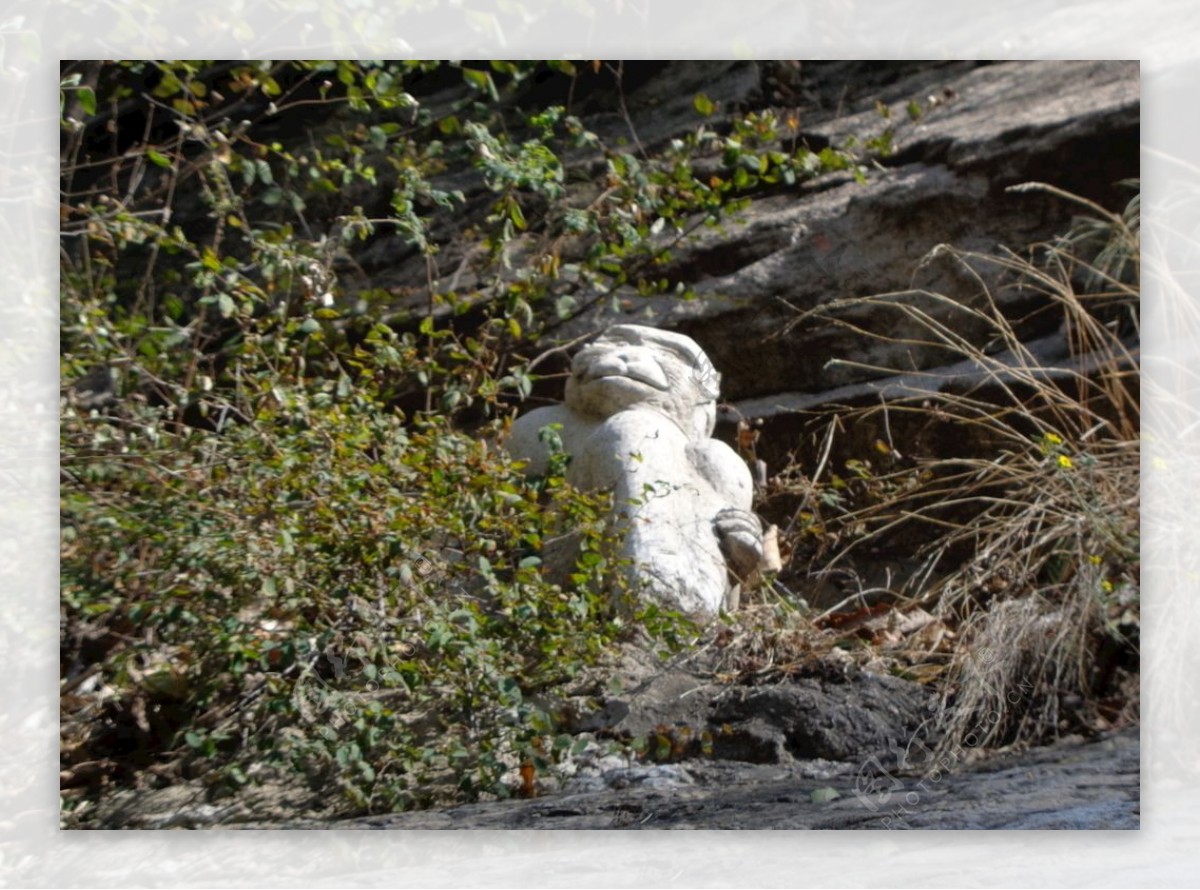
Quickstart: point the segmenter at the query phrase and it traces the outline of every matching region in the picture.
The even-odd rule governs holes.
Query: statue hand
[[[756,570],[763,555],[763,537],[761,520],[752,513],[735,508],[727,508],[720,511],[714,519],[714,527],[727,562],[734,574],[743,579],[748,577]]]

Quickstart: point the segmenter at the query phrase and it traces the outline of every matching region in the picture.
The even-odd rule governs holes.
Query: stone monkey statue
[[[563,449],[570,457],[566,479],[582,490],[613,490],[615,518],[625,533],[623,555],[634,563],[632,582],[644,585],[645,592],[693,615],[712,615],[722,608],[737,583],[755,571],[764,553],[761,521],[750,511],[753,491],[750,469],[727,444],[712,438],[720,378],[700,346],[686,336],[639,325],[615,325],[574,356],[563,404],[536,409],[514,421],[506,447],[513,456],[527,461],[526,473],[544,474],[551,454],[538,433],[549,424],[559,424]]]

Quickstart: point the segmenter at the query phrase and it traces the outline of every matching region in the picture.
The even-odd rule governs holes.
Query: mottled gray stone
[[[550,795],[536,799],[473,804],[436,811],[389,815],[323,823],[319,827],[361,829],[837,829],[878,830],[947,829],[1138,829],[1140,825],[1140,747],[1137,727],[1093,741],[1070,740],[1019,754],[1008,754],[935,776],[886,774],[885,792],[868,794],[858,773],[811,772],[801,762],[790,766],[695,760],[677,766],[674,772],[647,765],[642,780]]]

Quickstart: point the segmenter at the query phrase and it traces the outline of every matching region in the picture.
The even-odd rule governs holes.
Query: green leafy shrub
[[[645,632],[676,646],[692,633],[680,616],[641,604],[618,583],[603,497],[574,493],[557,472],[531,483],[497,448],[513,405],[531,393],[537,361],[523,357],[541,331],[628,286],[643,294],[688,291],[661,272],[674,244],[737,213],[752,190],[840,169],[866,170],[849,151],[797,146],[770,113],[729,114],[727,137],[698,120],[694,133],[653,151],[606,145],[563,106],[523,108],[522,89],[534,72],[580,77],[571,63],[366,61],[222,62],[196,60],[64,63],[62,80],[61,549],[64,807],[68,824],[90,825],[88,802],[114,789],[202,780],[214,795],[270,781],[309,783],[315,809],[367,811],[510,793],[527,782],[520,768],[546,770],[569,752],[551,716],[552,691],[626,635]],[[423,288],[376,287],[355,274],[357,250],[389,239],[398,255],[423,257],[429,275]],[[555,582],[538,571],[544,547],[570,533],[580,541],[576,571]],[[439,271],[439,255],[458,250],[469,285]],[[580,169],[603,169],[599,182],[579,181]],[[464,87],[447,100],[442,87],[458,78]]]
[[[170,422],[168,411],[129,394],[101,409],[63,405],[62,597],[67,633],[101,635],[103,676],[112,696],[80,747],[128,768],[172,761],[183,776],[204,773],[212,782],[243,783],[254,765],[288,763],[314,779],[336,782],[355,806],[374,809],[424,802],[438,775],[450,774],[463,792],[497,792],[523,745],[553,728],[532,697],[596,657],[622,631],[622,618],[609,596],[602,548],[604,503],[566,490],[559,475],[531,488],[504,455],[435,414],[408,419],[388,409],[378,387],[386,370],[422,368],[414,340],[380,326],[342,360],[363,364],[355,378],[305,377],[303,369],[320,350],[299,324],[282,355],[272,345],[287,335],[270,316],[240,324],[243,343],[195,397],[212,428]],[[570,530],[585,535],[579,582],[567,588],[545,582],[536,567],[543,540]],[[95,330],[66,324],[66,336],[97,335]],[[135,348],[119,334],[107,338],[117,348]]]
[[[131,175],[128,195],[94,185],[66,220],[62,299],[62,592],[64,676],[77,679],[97,665],[100,684],[64,700],[64,767],[106,763],[105,782],[121,785],[202,777],[217,791],[282,771],[343,792],[343,806],[371,810],[426,803],[437,797],[501,793],[528,746],[555,728],[535,696],[598,656],[624,630],[604,551],[603,500],[567,491],[559,474],[533,488],[489,440],[503,432],[498,418],[467,432],[449,418],[468,407],[495,419],[504,390],[522,389],[523,375],[503,372],[498,349],[510,332],[503,318],[461,338],[428,317],[418,330],[398,331],[358,308],[332,272],[339,232],[299,234],[308,201],[377,177],[361,146],[343,139],[306,155],[254,141],[254,131],[228,122],[209,68],[200,63],[160,63],[153,97],[168,103],[180,135],[142,151],[130,170],[119,159],[106,165],[114,180]],[[416,104],[397,88],[406,65],[306,64],[291,68],[252,64],[224,69],[219,91],[276,104],[287,90],[275,78],[335,75],[350,109],[379,111]],[[414,198],[453,199],[429,185],[440,148],[403,144],[390,224],[420,249],[434,250]],[[536,568],[543,541],[568,529],[583,536],[583,557],[571,587],[548,583]],[[140,62],[105,67],[87,89],[68,82],[85,114],[97,112],[97,94],[114,109],[131,96],[126,80],[147,74]],[[87,176],[80,125],[67,121],[64,180],[69,190]],[[369,235],[371,223],[351,214],[339,229],[345,239]],[[385,124],[367,129],[367,141],[388,143],[395,133]],[[408,413],[395,406],[414,391],[422,397]],[[185,230],[172,213],[192,201]]]

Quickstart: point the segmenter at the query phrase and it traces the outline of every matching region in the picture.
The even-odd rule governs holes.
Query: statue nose
[[[628,360],[619,352],[598,357],[585,371],[589,377],[598,377],[624,374],[628,368]]]

